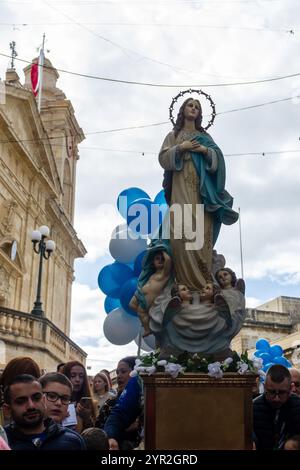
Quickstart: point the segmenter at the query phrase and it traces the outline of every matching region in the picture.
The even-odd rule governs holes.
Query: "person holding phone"
[[[94,425],[96,414],[95,409],[89,385],[87,373],[85,368],[79,361],[71,361],[66,363],[64,367],[63,372],[70,380],[73,386],[73,391],[71,397],[71,403],[75,404],[77,419],[77,425],[76,430],[81,433],[84,429],[95,426]]]

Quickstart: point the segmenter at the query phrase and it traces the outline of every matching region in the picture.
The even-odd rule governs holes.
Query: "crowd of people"
[[[90,388],[87,372],[84,366],[76,361],[58,365],[56,371],[46,373],[42,375],[38,364],[30,357],[21,357],[11,360],[6,366],[0,378],[1,399],[0,404],[0,450],[130,450],[143,448],[143,400],[142,385],[139,376],[129,376],[135,365],[135,356],[120,359],[116,369],[117,387],[113,388],[109,372],[103,369],[93,377]],[[288,369],[281,365],[273,365],[267,372],[263,393],[259,393],[258,389],[253,389],[253,450],[300,450],[300,371],[294,368]]]
[[[58,364],[56,371],[43,374],[35,361],[28,357],[19,357],[12,360],[7,364],[0,377],[0,450],[107,450],[114,449],[129,450],[138,447],[141,441],[142,419],[142,391],[139,379],[129,377],[135,365],[135,357],[126,357],[119,361],[116,371],[117,387],[113,388],[109,372],[105,369],[96,374],[90,386],[86,369],[79,361],[72,361],[65,364]],[[128,409],[121,394],[127,388],[132,402]]]

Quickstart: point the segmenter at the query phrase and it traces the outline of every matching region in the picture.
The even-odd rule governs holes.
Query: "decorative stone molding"
[[[2,219],[1,225],[2,231],[8,235],[12,233],[11,232],[13,228],[14,216],[16,208],[19,205],[13,200],[8,200],[10,201],[6,201],[5,214]]]
[[[70,360],[76,360],[84,364],[86,359],[87,354],[80,348],[48,319],[44,318],[38,318],[33,315],[2,307],[0,307],[0,340],[15,347],[19,347],[28,351],[31,350],[33,357],[35,351],[40,350],[52,357],[57,363],[62,362],[67,362]]]

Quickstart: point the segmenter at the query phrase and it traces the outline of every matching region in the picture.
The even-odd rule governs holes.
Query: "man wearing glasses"
[[[257,450],[273,449],[274,450],[283,448],[284,443],[287,438],[294,435],[300,434],[300,397],[292,393],[291,375],[288,369],[281,365],[273,365],[268,369],[265,382],[265,390],[263,394],[253,400],[253,422],[255,446]]]
[[[46,408],[46,412],[47,416],[53,419],[56,423],[61,424],[64,419],[68,416],[68,406],[70,402],[72,391],[72,384],[68,378],[64,375],[60,373],[47,373],[40,378],[39,381],[42,387],[44,394],[46,398],[45,402]]]
[[[13,422],[5,428],[7,435],[9,445],[12,450],[85,450],[86,446],[81,436],[77,433],[67,428],[61,426],[46,416],[45,399],[41,385],[36,378],[27,374],[17,376],[4,390],[4,406],[11,415]]]

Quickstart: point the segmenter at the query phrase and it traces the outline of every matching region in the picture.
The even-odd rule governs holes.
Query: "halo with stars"
[[[213,125],[214,120],[216,116],[215,104],[210,95],[204,92],[200,89],[189,89],[182,91],[175,96],[172,100],[171,104],[169,108],[169,118],[174,127],[175,125],[175,120],[173,114],[173,109],[175,104],[178,100],[178,99],[182,97],[186,94],[190,94],[195,93],[199,95],[203,95],[208,100],[210,105],[212,109],[211,118],[206,126],[207,127],[202,127],[206,130]]]

